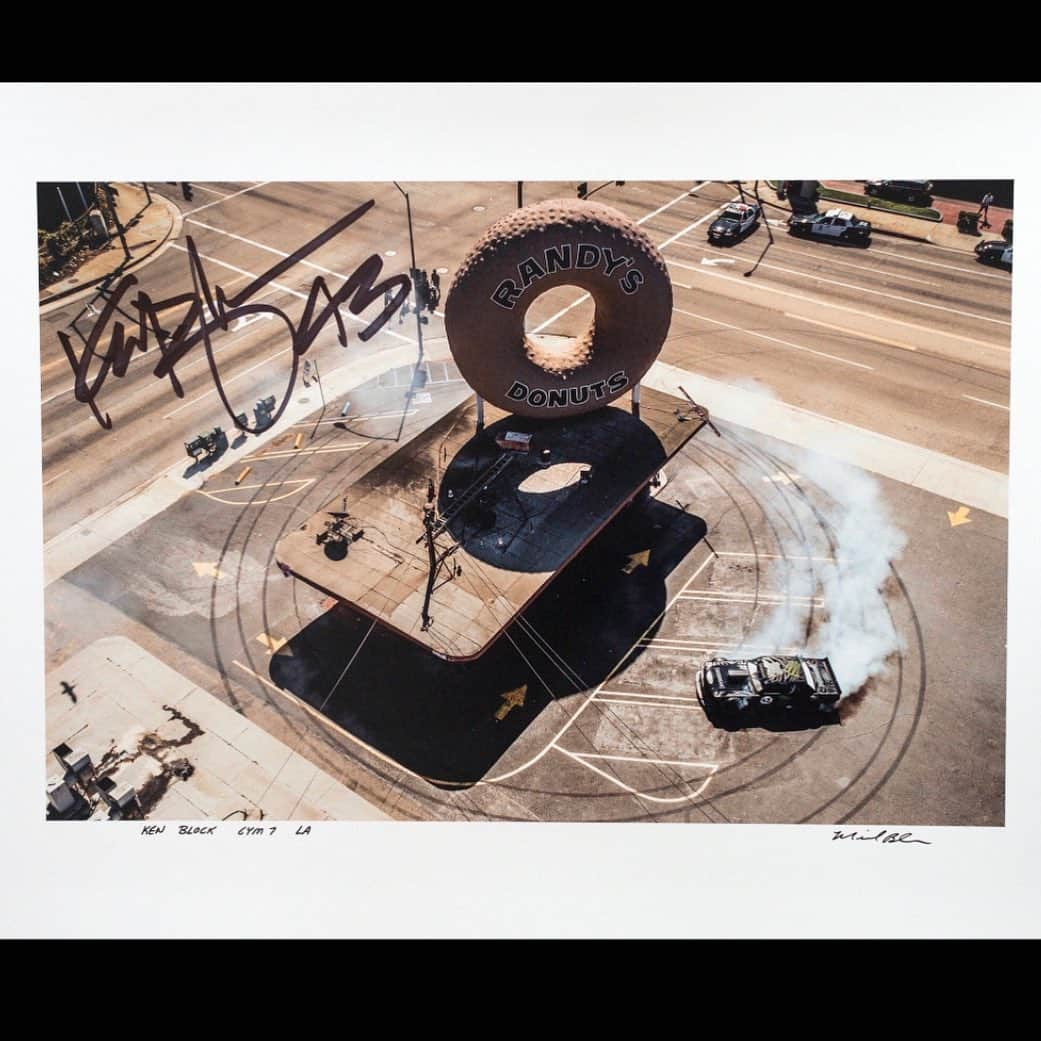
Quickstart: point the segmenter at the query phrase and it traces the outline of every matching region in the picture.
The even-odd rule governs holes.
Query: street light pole
[[[409,233],[411,262],[411,275],[415,305],[415,310],[417,326],[417,336],[419,355],[417,361],[417,367],[422,362],[424,350],[423,346],[421,312],[416,275],[417,271],[412,220],[409,194],[403,190],[395,180],[394,185],[404,197],[406,202]]]

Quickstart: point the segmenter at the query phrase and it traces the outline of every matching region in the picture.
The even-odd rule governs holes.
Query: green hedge
[[[909,204],[894,202],[876,197],[834,190],[821,186],[820,191],[821,198],[863,206],[872,209],[894,212],[899,214],[936,222],[942,221],[942,215],[935,209],[913,206]]]

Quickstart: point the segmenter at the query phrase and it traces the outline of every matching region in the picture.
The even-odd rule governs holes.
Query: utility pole
[[[518,208],[522,208],[523,206],[522,190],[523,182],[519,181],[517,183],[517,204]]]
[[[312,363],[314,368],[315,380],[319,386],[322,404],[322,408],[317,421],[311,433],[309,440],[313,439],[324,416],[326,409],[326,401],[324,397],[324,389],[322,386],[317,360]]]

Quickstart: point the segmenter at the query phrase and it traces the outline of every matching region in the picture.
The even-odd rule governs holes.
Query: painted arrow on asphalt
[[[638,566],[648,566],[650,551],[649,549],[629,556],[628,560],[625,566],[621,569],[624,574],[631,574]]]
[[[701,260],[701,264],[711,266],[722,264],[732,264],[736,262],[733,259],[725,258],[713,258],[703,257]]]
[[[255,639],[266,647],[268,654],[273,654],[283,647],[287,642],[287,638],[277,638],[265,633],[261,633]]]
[[[527,687],[527,683],[519,687],[514,689],[502,695],[501,696],[503,703],[495,714],[496,720],[501,721],[513,708],[523,706],[525,702]]]
[[[963,524],[972,522],[968,516],[970,509],[965,506],[960,506],[956,512],[947,511],[947,515],[949,519],[950,526],[953,527]]]
[[[217,579],[223,576],[223,571],[222,573],[215,563],[207,562],[193,562],[192,565],[197,575],[201,577],[211,577]]]

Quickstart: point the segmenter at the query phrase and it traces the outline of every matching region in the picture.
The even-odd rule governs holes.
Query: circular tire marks
[[[471,819],[666,820],[810,823],[870,822],[871,800],[898,768],[921,716],[925,676],[924,652],[914,607],[896,571],[885,605],[905,645],[886,674],[842,708],[842,725],[783,732],[752,727],[734,732],[715,730],[691,698],[697,665],[715,646],[723,652],[753,634],[765,612],[788,607],[809,627],[823,608],[805,597],[807,572],[814,583],[836,544],[828,514],[834,503],[758,440],[727,430],[724,440],[693,441],[670,466],[669,501],[682,501],[706,520],[715,557],[702,544],[676,569],[674,593],[686,577],[690,586],[647,633],[642,653],[606,681],[597,695],[573,683],[574,694],[551,700],[485,777],[471,787],[449,789],[408,771],[358,739],[323,724],[280,694],[232,667],[236,659],[258,676],[267,677],[271,659],[254,640],[255,623],[238,621],[238,638],[229,642],[227,627],[212,626],[214,654],[227,677],[265,701],[310,757],[334,777],[345,777],[379,803],[394,802],[401,815]],[[286,618],[284,578],[274,566],[273,548],[279,537],[336,487],[344,487],[363,462],[355,453],[305,489],[304,501],[278,499],[279,489],[311,475],[302,456],[273,460],[265,483],[232,522],[219,566],[239,580],[244,553],[265,561],[267,575],[259,602],[242,603],[241,612],[291,638],[315,619],[314,595],[292,582],[290,617]],[[516,650],[545,674],[569,665],[553,659],[554,633],[530,633],[520,628],[513,633]],[[330,665],[329,693],[362,641],[359,636]],[[706,621],[722,613],[728,629],[705,630]],[[662,741],[688,741],[683,748],[664,747]],[[237,702],[228,681],[226,695]]]

